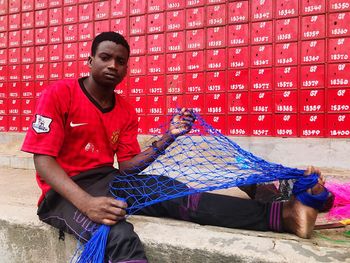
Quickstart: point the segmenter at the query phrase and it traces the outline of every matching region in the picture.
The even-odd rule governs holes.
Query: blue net
[[[116,176],[110,186],[111,191],[115,198],[123,198],[129,205],[127,212],[128,216],[147,206],[160,202],[196,193],[254,184],[259,184],[273,181],[302,178],[305,171],[299,169],[286,167],[280,164],[269,162],[243,149],[237,144],[211,126],[196,113],[196,120],[191,133],[179,137],[167,147],[165,151],[149,164],[145,170],[140,170],[126,176]],[[91,240],[86,244],[83,252],[77,262],[103,262],[103,253],[106,239],[109,229],[104,226],[101,231],[97,230]],[[155,136],[146,147],[152,147],[151,142],[160,139]],[[98,260],[92,256],[96,254],[100,256]]]

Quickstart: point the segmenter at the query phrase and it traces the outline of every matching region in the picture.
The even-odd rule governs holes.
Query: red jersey
[[[114,106],[108,109],[103,109],[90,95],[86,90],[83,83],[83,79],[77,80],[63,80],[51,85],[44,90],[38,102],[36,110],[32,124],[28,131],[22,146],[22,151],[37,154],[52,155],[69,176],[74,176],[84,171],[103,166],[113,166],[114,160],[115,154],[119,162],[128,160],[140,152],[140,148],[137,139],[137,127],[138,125],[137,116],[133,107],[116,93]],[[45,194],[51,187],[37,175],[37,181],[42,191],[42,195],[39,200],[40,203]]]

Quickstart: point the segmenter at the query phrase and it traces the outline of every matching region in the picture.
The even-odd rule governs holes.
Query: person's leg
[[[122,190],[116,195],[125,196],[136,196],[129,199],[129,206],[132,207],[136,204],[131,200],[146,198],[140,195],[140,189],[144,190],[144,196],[153,200],[167,199],[168,196],[170,199],[147,206],[135,212],[136,214],[160,217],[167,217],[194,222],[205,225],[211,225],[264,231],[269,230],[282,231],[280,221],[282,209],[282,203],[276,203],[270,204],[248,199],[209,193],[197,193],[175,198],[170,197],[182,192],[191,192],[185,184],[170,178],[162,176],[142,175],[138,177],[139,181],[134,176],[133,180],[124,180],[124,184],[115,184],[115,189],[128,189]]]
[[[293,198],[286,202],[282,202],[262,203],[254,200],[244,199],[207,193],[199,193],[164,201],[142,209],[137,213],[152,216],[159,216],[185,220],[203,224],[264,231],[269,230],[278,232],[283,231],[293,233],[300,237],[309,238],[313,229],[318,212],[316,209],[304,205],[299,201]],[[183,187],[183,184],[174,180],[172,181],[165,177],[157,177],[157,180],[164,181],[168,184]],[[323,183],[320,179],[320,183],[314,187],[311,191],[314,195],[323,190]],[[145,187],[150,191],[155,184],[153,179],[149,179],[150,184]],[[174,191],[174,187],[169,187],[170,191]],[[134,187],[138,187],[137,186],[134,180]],[[308,170],[305,175],[310,174]]]
[[[51,190],[40,205],[38,211],[39,218],[44,222],[49,224],[67,233],[72,234],[81,242],[84,243],[90,239],[93,233],[99,226],[88,218],[69,202],[53,191]],[[114,263],[119,262],[142,263],[146,263],[147,261],[140,239],[134,231],[131,224],[123,220],[111,227],[105,253],[105,261]],[[109,184],[116,174],[114,168],[102,168],[79,175],[73,179],[86,191],[95,196],[109,195]]]

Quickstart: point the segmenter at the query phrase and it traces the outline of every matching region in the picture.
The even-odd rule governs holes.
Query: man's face
[[[128,52],[126,48],[123,45],[117,44],[111,41],[103,41],[98,45],[95,56],[89,58],[89,66],[91,70],[91,75],[96,82],[101,85],[108,87],[114,87],[121,82],[126,75],[127,74]]]

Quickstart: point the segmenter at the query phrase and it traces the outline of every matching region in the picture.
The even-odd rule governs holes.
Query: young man
[[[137,117],[133,108],[122,98],[114,92],[115,87],[123,80],[127,73],[130,50],[128,43],[120,34],[113,32],[103,32],[94,39],[89,60],[90,76],[76,80],[62,80],[48,87],[43,93],[38,103],[34,120],[21,149],[34,154],[34,161],[37,174],[37,181],[42,191],[39,203],[38,215],[41,220],[75,236],[82,241],[87,241],[100,223],[112,226],[109,234],[105,261],[110,262],[148,262],[141,243],[131,224],[125,220],[125,208],[132,205],[113,198],[109,191],[111,182],[115,176],[124,176],[144,169],[170,144],[179,136],[189,132],[195,119],[189,110],[184,109],[174,117],[166,133],[142,153],[137,140]],[[144,208],[138,213],[153,216],[164,216],[206,224],[265,231],[284,231],[293,233],[304,238],[309,238],[317,216],[317,210],[303,205],[295,199],[287,202],[261,203],[256,201],[206,193],[202,193],[174,199]],[[314,194],[323,191],[323,186],[319,184],[312,188]],[[119,170],[113,168],[115,154],[118,160]],[[306,173],[320,172],[311,167]],[[138,185],[131,185],[136,189]]]

